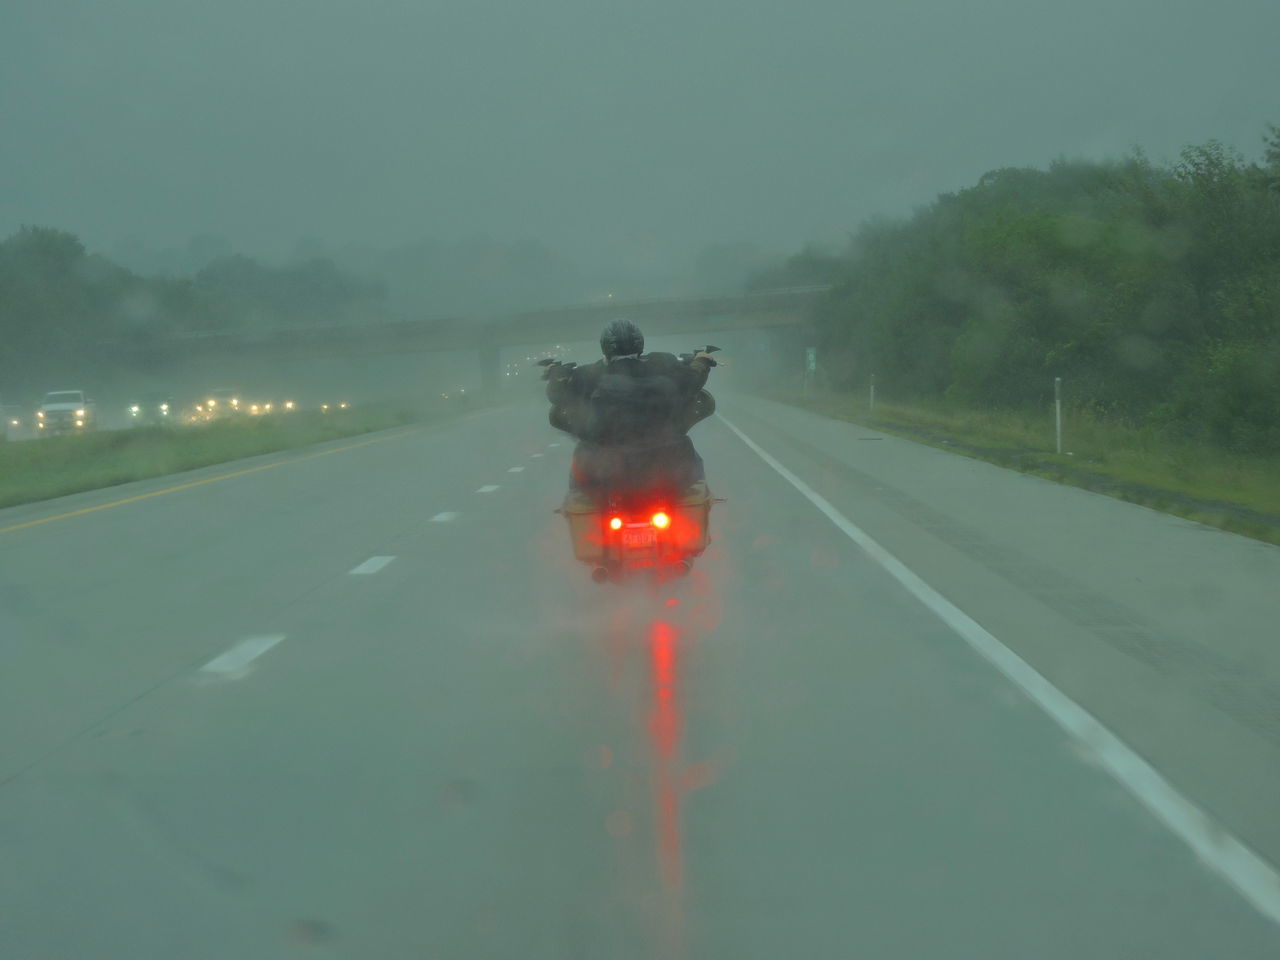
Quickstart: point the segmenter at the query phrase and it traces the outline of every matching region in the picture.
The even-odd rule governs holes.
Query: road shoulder
[[[1273,813],[1280,794],[1280,659],[1271,640],[1280,617],[1280,603],[1272,586],[1280,580],[1280,549],[1112,499],[1055,484],[775,403],[735,396],[724,407],[750,435],[947,598],[960,607],[1134,748],[1211,815],[1272,862],[1280,861],[1280,828]]]

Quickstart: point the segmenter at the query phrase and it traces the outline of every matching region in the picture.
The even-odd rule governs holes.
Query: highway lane
[[[1277,863],[1280,851],[1280,655],[1275,625],[1280,622],[1280,549],[1165,514],[1005,470],[848,424],[815,417],[766,401],[739,398],[734,408],[739,420],[873,537],[1138,750],[1234,832]]]
[[[404,523],[386,504],[393,499],[409,510],[427,485],[452,480],[450,459],[434,462],[428,449],[406,462],[406,448],[388,449],[396,440],[372,443],[358,439],[332,443],[317,451],[269,456],[1,511],[0,529],[202,480],[233,475],[228,480],[0,535],[0,643],[7,665],[0,705],[0,780],[115,707],[227,642],[227,630],[252,630],[256,618],[312,591],[340,569],[339,543],[356,553]],[[298,468],[322,463],[331,469],[323,475]],[[324,450],[338,450],[333,456],[302,460]],[[283,466],[239,476],[243,471],[274,464]]]
[[[699,427],[697,439],[718,494],[714,544],[689,581],[659,592],[596,587],[571,561],[556,505],[570,452],[533,406],[393,435],[310,459],[290,455],[199,472],[204,485],[0,534],[0,659],[0,955],[29,957],[773,957],[779,955],[909,957],[1272,957],[1280,953],[1280,931],[1202,864],[1066,735],[718,421]],[[1,529],[189,481],[184,476],[0,513]],[[723,406],[766,443],[772,411],[745,403]],[[869,518],[889,500],[861,497],[813,473]],[[259,656],[231,672],[202,669],[232,651]]]

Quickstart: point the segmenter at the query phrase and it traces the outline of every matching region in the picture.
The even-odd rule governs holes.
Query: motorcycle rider
[[[708,499],[703,464],[686,433],[691,424],[708,415],[714,403],[703,388],[716,361],[707,353],[698,353],[686,361],[668,353],[644,353],[644,336],[632,322],[619,319],[609,323],[599,339],[604,359],[582,367],[553,363],[546,372],[551,424],[579,438],[573,457],[568,504],[585,505],[610,489],[663,491],[680,498]]]

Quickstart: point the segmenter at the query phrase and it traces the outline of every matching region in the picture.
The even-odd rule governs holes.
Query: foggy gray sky
[[[288,253],[301,236],[332,243],[395,244],[419,238],[536,238],[580,262],[680,260],[710,242],[748,240],[779,252],[840,236],[870,214],[901,214],[1000,165],[1044,165],[1057,155],[1102,158],[1141,143],[1156,160],[1170,158],[1185,144],[1218,137],[1256,158],[1264,122],[1280,122],[1280,4],[1272,0],[874,0],[633,0],[217,0],[0,0],[0,234],[29,223],[67,228],[107,253],[131,236],[156,247],[212,232],[253,253]]]

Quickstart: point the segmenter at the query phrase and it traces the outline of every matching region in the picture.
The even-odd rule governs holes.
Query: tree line
[[[128,363],[136,350],[157,338],[184,332],[229,332],[254,327],[274,327],[368,320],[383,310],[384,286],[353,276],[323,258],[278,267],[265,265],[242,255],[229,255],[213,260],[192,277],[141,276],[97,254],[90,254],[76,235],[49,227],[23,227],[0,243],[0,386],[29,381],[31,371],[77,370],[92,365]]]
[[[1238,450],[1280,452],[1280,128],[1269,126],[1262,162],[1251,162],[1216,141],[1186,148],[1176,163],[1156,165],[1139,151],[1121,160],[1104,162],[1056,161],[1047,170],[1010,168],[989,172],[973,187],[941,196],[906,221],[865,224],[838,256],[808,250],[754,280],[759,286],[819,281],[834,285],[815,315],[826,381],[835,390],[861,389],[872,374],[897,395],[1014,408],[1048,403],[1054,377],[1063,377],[1071,403],[1096,415]]]

